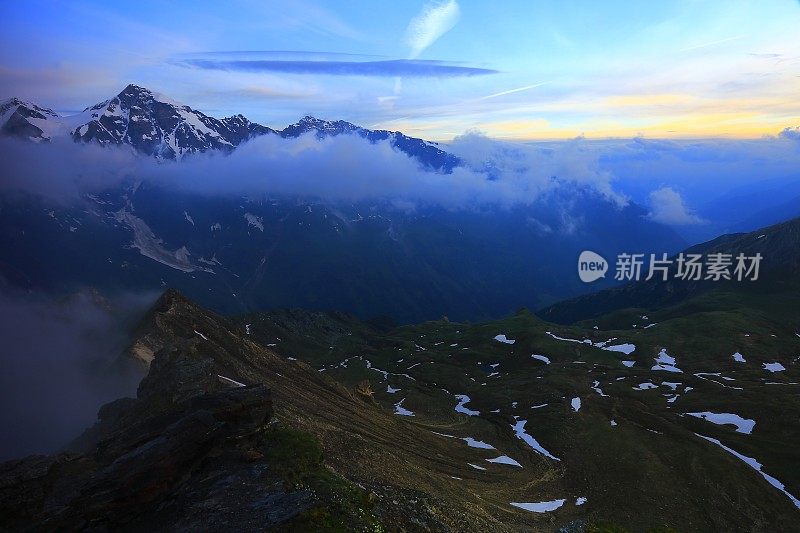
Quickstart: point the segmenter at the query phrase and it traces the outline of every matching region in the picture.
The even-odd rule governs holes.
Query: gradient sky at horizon
[[[510,0],[501,4],[475,1],[399,2],[310,1],[162,2],[151,0],[128,2],[77,1],[59,3],[37,0],[26,2],[4,2],[0,9],[5,25],[0,40],[0,98],[17,96],[68,114],[113,96],[129,83],[141,84],[216,117],[241,113],[258,122],[280,128],[307,114],[329,119],[343,119],[369,127],[398,130],[429,139],[448,140],[473,128],[499,138],[536,139],[630,137],[760,137],[800,124],[800,41],[800,2],[793,0],[738,2],[683,0],[666,2],[538,2]]]

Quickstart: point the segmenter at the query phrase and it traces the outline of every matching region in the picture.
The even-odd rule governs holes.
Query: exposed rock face
[[[222,386],[205,388],[196,380],[200,366],[183,366],[162,379],[178,379],[184,389],[194,386],[193,393],[155,399],[153,390],[137,399],[123,399],[104,406],[100,411],[98,424],[72,445],[75,449],[88,448],[84,454],[66,453],[53,457],[36,456],[0,465],[0,511],[3,527],[16,528],[36,524],[36,529],[54,530],[92,528],[141,527],[147,524],[163,529],[189,518],[186,513],[188,505],[201,505],[212,496],[195,485],[201,478],[229,476],[220,485],[243,483],[258,476],[246,457],[263,442],[263,431],[272,414],[270,390],[264,386],[226,388]],[[177,498],[185,501],[181,507],[170,505]],[[253,494],[261,497],[272,492],[263,490]],[[295,513],[303,511],[303,506],[292,506]],[[162,380],[153,373],[151,381]]]
[[[228,526],[252,530],[289,521],[319,504],[319,499],[306,489],[287,488],[286,477],[266,459],[274,448],[277,433],[269,426],[273,411],[271,390],[263,384],[246,386],[232,385],[217,378],[219,364],[196,348],[200,337],[183,339],[178,336],[179,321],[156,336],[154,330],[189,308],[189,303],[173,290],[161,297],[137,331],[149,333],[165,345],[150,344],[158,349],[149,373],[141,383],[137,399],[123,397],[100,408],[97,424],[70,445],[68,451],[53,457],[34,456],[0,465],[0,528],[46,530],[101,529],[172,530],[176,529],[222,529]],[[197,323],[186,325],[194,329],[204,327]]]

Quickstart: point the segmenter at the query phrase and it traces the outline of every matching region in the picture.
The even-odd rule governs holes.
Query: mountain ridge
[[[674,279],[675,263],[671,265],[667,281],[655,277],[650,280],[634,281],[619,287],[609,288],[556,303],[537,312],[542,318],[559,323],[569,323],[593,318],[617,310],[627,308],[655,309],[672,305],[716,289],[724,290],[734,285],[744,283],[743,289],[781,292],[784,283],[792,283],[800,266],[800,217],[749,232],[726,234],[690,247],[681,252],[687,254],[702,254],[721,253],[735,255],[742,253],[749,257],[760,253],[762,257],[758,281],[727,281],[715,282],[704,280],[691,281]]]
[[[229,153],[244,142],[260,136],[274,134],[284,138],[295,138],[312,131],[318,139],[346,134],[358,135],[372,143],[386,141],[400,151],[418,159],[425,167],[438,171],[449,172],[461,163],[457,157],[442,150],[436,143],[408,136],[396,131],[367,129],[343,120],[324,120],[307,115],[282,130],[274,129],[251,121],[241,114],[219,119],[212,117],[159,93],[134,84],[129,84],[119,93],[111,98],[85,108],[82,113],[62,117],[54,111],[14,97],[0,103],[0,129],[4,134],[39,142],[47,142],[56,137],[70,136],[75,142],[92,142],[102,145],[119,145],[130,146],[139,153],[161,159],[179,159],[187,155],[212,151]]]

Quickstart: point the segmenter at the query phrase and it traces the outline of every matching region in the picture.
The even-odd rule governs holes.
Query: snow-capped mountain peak
[[[3,133],[39,142],[59,137],[70,138],[76,142],[91,142],[106,146],[128,146],[140,153],[162,159],[179,159],[188,154],[211,151],[230,152],[247,140],[266,134],[278,134],[285,138],[295,138],[312,131],[318,139],[346,134],[359,136],[373,143],[387,141],[396,149],[417,160],[424,166],[437,171],[449,172],[460,163],[458,158],[444,151],[435,143],[385,130],[370,130],[342,120],[330,121],[307,115],[279,132],[251,121],[240,114],[220,119],[214,118],[161,94],[131,83],[114,97],[89,107],[77,115],[61,116],[51,110],[13,98],[0,104],[0,128]]]
[[[12,135],[29,139],[38,142],[49,140],[53,130],[52,120],[59,118],[58,114],[50,109],[38,106],[32,103],[24,101],[18,98],[11,98],[0,103],[0,128],[4,134]]]
[[[297,122],[288,126],[281,132],[282,136],[290,138],[296,137],[309,132],[314,131],[319,139],[327,136],[333,136],[342,134],[357,133],[361,134],[367,131],[365,129],[348,122],[340,120],[334,121],[329,121],[306,115]]]
[[[219,120],[140,86],[130,85],[113,98],[86,109],[83,114],[88,114],[88,121],[72,130],[71,135],[77,141],[93,141],[103,144],[129,144],[138,151],[164,159],[179,158],[186,154],[216,150],[228,152],[251,137],[273,132],[268,128],[251,122],[240,115]]]
[[[89,107],[79,114],[63,117],[51,110],[14,98],[0,104],[0,127],[3,133],[39,142],[48,141],[56,137],[70,137],[77,142],[95,142],[102,145],[127,145],[141,153],[165,159],[176,159],[188,154],[213,150],[229,152],[243,142],[256,136],[275,132],[271,129],[252,122],[241,115],[217,119],[179,103],[166,96],[143,87],[131,84],[114,97]]]
[[[435,170],[448,172],[461,163],[457,157],[444,151],[435,143],[404,135],[400,132],[394,132],[386,130],[372,130],[364,128],[343,120],[329,121],[306,115],[297,122],[288,126],[279,133],[284,137],[293,138],[313,131],[318,139],[345,134],[352,134],[360,136],[372,142],[387,141],[396,149],[418,159],[425,166]]]

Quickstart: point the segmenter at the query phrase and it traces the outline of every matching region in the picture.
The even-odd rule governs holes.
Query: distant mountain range
[[[387,315],[402,323],[448,316],[454,319],[477,319],[503,315],[523,306],[534,308],[596,288],[615,284],[611,278],[588,285],[581,283],[576,272],[577,256],[586,246],[609,256],[631,249],[650,251],[677,251],[682,243],[670,229],[645,219],[645,210],[633,204],[621,209],[598,194],[577,189],[555,191],[531,206],[508,210],[454,211],[433,207],[407,212],[386,203],[327,203],[294,197],[245,198],[201,195],[172,191],[144,183],[91,195],[72,205],[55,205],[42,200],[0,196],[0,273],[10,284],[58,292],[93,285],[100,289],[157,290],[172,285],[218,311],[230,312],[287,307],[345,310],[364,318]],[[562,226],[566,201],[576,213],[592,213],[592,225],[579,216],[568,229]]]
[[[319,138],[344,134],[355,134],[374,142],[388,140],[393,147],[417,159],[426,167],[447,172],[459,164],[458,158],[441,150],[435,143],[384,130],[369,130],[344,121],[327,121],[308,116],[280,131],[253,122],[240,114],[220,119],[211,117],[156,92],[131,84],[114,97],[87,108],[79,115],[61,116],[49,109],[15,98],[0,103],[0,129],[4,134],[39,142],[47,142],[56,137],[70,137],[77,142],[94,142],[104,145],[126,145],[143,154],[163,159],[179,159],[185,155],[213,151],[228,153],[251,138],[270,134],[292,139],[312,131]]]
[[[557,185],[528,205],[451,210],[435,206],[419,206],[412,210],[396,207],[390,200],[338,202],[288,195],[205,195],[163,187],[157,183],[134,181],[103,187],[75,202],[57,202],[10,194],[0,194],[0,274],[7,283],[62,293],[92,284],[102,290],[159,290],[171,285],[217,311],[234,312],[296,306],[319,310],[338,309],[366,318],[385,315],[403,323],[448,316],[454,319],[484,319],[507,314],[522,306],[534,308],[616,283],[610,278],[586,286],[575,274],[577,256],[586,248],[611,256],[623,252],[676,252],[684,243],[672,229],[648,219],[646,210],[632,203],[621,207],[592,188],[552,178]],[[249,139],[270,134],[288,138],[310,133],[320,139],[340,135],[358,135],[373,143],[386,142],[436,172],[446,174],[462,162],[431,142],[388,131],[367,129],[342,121],[324,121],[308,116],[278,132],[240,116],[216,119],[143,88],[131,85],[116,96],[71,117],[61,117],[50,110],[14,99],[1,105],[3,132],[43,144],[60,137],[80,143],[129,146],[142,156],[177,160],[202,152],[230,153]]]

